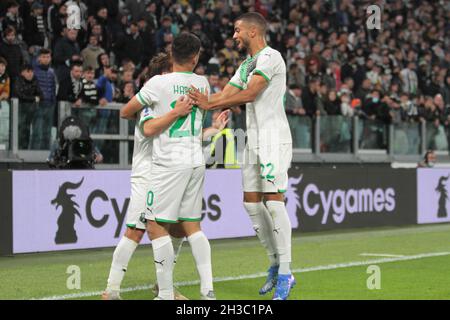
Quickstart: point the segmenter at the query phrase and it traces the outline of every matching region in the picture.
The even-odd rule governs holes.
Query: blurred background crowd
[[[368,148],[382,147],[386,142],[384,126],[396,124],[398,148],[415,149],[413,135],[418,123],[427,123],[430,149],[447,149],[450,123],[450,1],[406,0],[369,1],[331,0],[296,1],[266,0],[210,0],[206,1],[138,0],[6,0],[0,2],[0,25],[2,37],[0,44],[0,100],[6,101],[15,96],[20,100],[21,149],[49,149],[51,125],[56,126],[58,100],[70,101],[75,108],[90,107],[83,117],[95,133],[104,133],[113,123],[111,111],[100,109],[112,102],[126,103],[146,81],[147,66],[153,55],[169,49],[174,36],[184,31],[193,32],[201,39],[203,47],[200,62],[195,71],[208,77],[213,93],[223,89],[246,54],[236,50],[233,38],[233,21],[244,12],[258,11],[268,20],[267,44],[283,53],[287,67],[286,109],[294,138],[294,147],[307,148],[311,145],[310,131],[317,119],[321,119],[321,129],[329,138],[324,140],[323,151],[346,151],[351,134],[352,118],[357,117],[366,123],[357,134],[364,136]],[[381,8],[381,29],[367,28],[367,7],[374,4]],[[67,29],[67,18],[74,5],[79,7],[81,17],[79,30]],[[233,128],[245,128],[245,108],[237,107],[233,109]]]

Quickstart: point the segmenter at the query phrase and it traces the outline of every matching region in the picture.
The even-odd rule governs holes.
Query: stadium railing
[[[333,116],[323,116],[312,118],[306,116],[288,115],[293,139],[293,162],[326,163],[363,163],[418,162],[427,149],[435,149],[440,162],[450,162],[448,147],[449,130],[442,126],[437,126],[432,123],[412,123],[408,122],[387,125],[376,121],[355,117]],[[89,125],[92,139],[104,157],[104,163],[95,166],[100,169],[130,169],[133,151],[134,129],[134,122],[121,119],[119,112],[122,104],[113,103],[100,107],[89,108],[85,107],[75,108],[69,102],[58,102],[58,125],[66,117],[72,114],[78,115]],[[0,162],[31,162],[44,163],[49,155],[50,146],[55,141],[57,134],[56,126],[50,131],[52,120],[40,119],[47,131],[44,135],[45,144],[34,143],[37,129],[32,127],[36,122],[32,123],[28,142],[22,140],[29,135],[23,133],[23,114],[19,115],[25,109],[23,105],[19,105],[18,99],[12,99],[8,102],[2,101],[0,112]]]

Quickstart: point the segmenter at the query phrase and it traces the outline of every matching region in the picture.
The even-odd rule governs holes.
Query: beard
[[[248,49],[250,46],[250,42],[247,40],[242,40],[241,43],[242,44],[241,47],[237,46],[238,52],[241,53],[248,53]]]

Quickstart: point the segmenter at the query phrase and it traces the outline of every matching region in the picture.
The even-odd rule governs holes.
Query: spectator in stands
[[[121,35],[115,44],[114,54],[116,54],[117,64],[121,64],[123,59],[127,58],[131,60],[135,65],[140,66],[143,56],[143,45],[144,45],[142,37],[140,35],[138,26],[136,22],[132,22],[129,27],[127,34]]]
[[[161,22],[161,28],[157,31],[156,36],[156,46],[158,51],[163,51],[167,44],[172,43],[174,34],[173,35],[172,28],[172,18],[169,16],[164,16]]]
[[[81,100],[80,106],[84,108],[80,109],[76,107],[78,107],[75,103],[72,113],[79,118],[82,122],[88,126],[91,132],[95,125],[95,120],[97,113],[96,107],[98,104],[98,91],[96,85],[94,81],[94,69],[90,67],[83,68],[83,74],[81,82],[81,90],[79,95],[79,99]]]
[[[3,57],[7,62],[7,68],[6,70],[11,80],[11,88],[13,91],[14,84],[14,80],[19,76],[21,67],[25,61],[20,47],[16,40],[16,30],[10,26],[3,32],[4,38],[0,45],[0,57]]]
[[[99,95],[99,102],[100,106],[104,106],[109,103],[113,102],[115,90],[115,87],[114,83],[117,79],[117,68],[110,66],[104,67],[105,73],[97,80],[97,88]],[[95,129],[94,133],[105,133],[108,126],[110,111],[108,110],[99,110],[99,114],[97,123]]]
[[[31,148],[38,150],[45,149],[49,146],[51,127],[57,125],[56,91],[56,76],[54,70],[50,67],[52,58],[50,50],[44,48],[40,50],[38,57],[37,64],[34,68],[34,73],[44,97],[40,102],[33,121],[33,135],[31,139]]]
[[[130,14],[133,21],[137,21],[146,10],[147,6],[147,1],[139,0],[125,0],[125,6]]]
[[[328,93],[327,98],[324,105],[324,108],[328,116],[329,115],[340,115],[341,111],[340,100],[338,99],[336,90],[330,90]]]
[[[145,19],[147,23],[149,28],[154,31],[158,29],[159,24],[158,22],[158,18],[156,13],[157,9],[157,6],[155,1],[150,1],[147,5],[145,10],[140,12],[141,14],[140,18],[144,18]]]
[[[90,34],[90,35],[94,35],[97,37],[98,41],[98,45],[102,48],[108,53],[111,49],[111,42],[104,32],[104,28],[101,24],[95,23],[92,27]],[[119,37],[119,36],[120,35],[116,36]]]
[[[425,168],[432,168],[435,166],[436,162],[436,155],[434,151],[435,150],[427,150],[427,151],[424,156],[422,161],[418,163],[418,167]]]
[[[82,64],[72,64],[71,67],[69,76],[65,78],[60,81],[59,86],[57,98],[60,101],[67,101],[73,103],[75,107],[80,107],[82,101],[80,96],[82,88]]]
[[[44,11],[43,12],[44,7],[40,2],[36,1],[31,5],[31,15],[25,18],[25,25],[26,31],[24,35],[24,40],[31,49],[34,46],[38,47],[34,51],[38,51],[41,47],[48,46],[47,27],[45,19],[43,15]]]
[[[10,1],[6,8],[7,11],[5,16],[2,22],[2,30],[6,30],[11,27],[16,31],[16,35],[19,40],[23,39],[22,38],[23,33],[24,29],[24,24],[19,12],[19,8],[20,8],[19,4],[15,1]]]
[[[320,115],[320,112],[318,108],[317,102],[317,98],[320,87],[320,80],[317,78],[311,78],[308,83],[308,86],[304,89],[302,91],[302,104],[305,110],[306,114],[310,117],[314,117]]]
[[[104,75],[105,68],[110,66],[110,62],[109,55],[105,53],[101,53],[97,58],[97,62],[98,66],[95,70],[95,78],[97,79]]]
[[[415,71],[415,63],[411,60],[408,64],[407,68],[403,69],[400,74],[403,85],[403,91],[409,94],[416,94],[417,92],[418,84],[418,80],[417,75]]]
[[[143,57],[141,62],[141,66],[147,66],[151,58],[155,55],[156,51],[155,36],[154,29],[150,26],[145,18],[141,18],[138,22],[139,33],[142,39],[143,44],[142,47],[142,51]]]
[[[89,67],[85,67],[83,71],[82,84],[81,93],[80,91],[80,96],[82,103],[90,107],[93,107],[97,105],[99,100],[98,90],[94,81],[94,76],[95,74],[93,68]]]
[[[86,48],[85,48],[81,51],[81,55],[83,59],[84,62],[83,67],[85,68],[89,67],[95,70],[99,67],[98,59],[99,55],[105,53],[104,49],[99,46],[98,39],[96,35],[91,34],[89,37],[89,42]]]
[[[238,51],[234,50],[234,42],[232,38],[230,37],[226,39],[224,43],[225,47],[221,50],[220,51],[225,57],[225,59],[233,65],[235,66],[237,64],[239,57]]]
[[[10,96],[10,79],[6,71],[7,63],[7,62],[4,58],[0,57],[0,101],[9,100]]]
[[[125,82],[119,98],[118,97],[117,102],[123,103],[127,103],[128,102],[133,98],[136,93],[135,87],[133,82]]]
[[[308,129],[305,125],[305,121],[306,111],[302,99],[302,89],[297,85],[291,84],[286,94],[286,102],[285,107],[289,124],[290,124],[293,141],[293,146],[297,148],[310,148],[310,136],[308,133]]]
[[[36,78],[32,66],[26,64],[21,69],[21,75],[17,80],[15,88],[15,96],[17,96],[19,100],[19,149],[29,149],[30,145],[30,135],[31,125],[35,117],[39,102],[43,99],[43,94]]]
[[[48,31],[49,40],[52,45],[52,48],[55,42],[61,35],[63,25],[61,20],[61,16],[60,9],[63,5],[62,4],[62,0],[52,0],[52,4],[48,7],[46,17],[46,23]]]
[[[55,46],[54,55],[55,70],[58,81],[61,81],[69,76],[70,70],[71,60],[74,55],[78,55],[81,51],[77,42],[78,30],[74,29],[65,29],[65,34],[64,38],[59,39]]]

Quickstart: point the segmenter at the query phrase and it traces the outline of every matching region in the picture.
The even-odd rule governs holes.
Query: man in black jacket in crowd
[[[69,76],[65,78],[60,82],[57,97],[57,101],[65,101],[72,102],[77,107],[81,107],[81,100],[80,95],[82,88],[82,78],[81,80],[82,72],[82,65],[79,63],[72,63]]]
[[[69,75],[70,71],[70,62],[72,57],[80,54],[80,50],[79,46],[77,42],[78,30],[74,29],[65,29],[65,37],[58,40],[55,46],[54,53],[53,58],[54,56],[55,71],[58,81],[62,81],[64,79]]]
[[[33,67],[27,64],[22,67],[21,74],[16,81],[15,94],[19,100],[19,149],[29,149],[30,133],[31,125],[34,119],[39,102],[43,99],[43,95],[33,71]]]

